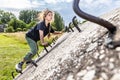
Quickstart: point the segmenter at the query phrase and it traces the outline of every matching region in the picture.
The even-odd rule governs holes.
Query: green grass
[[[14,71],[15,71],[15,65],[22,60],[22,59],[29,50],[30,50],[28,45],[27,45],[26,41],[24,37],[25,37],[25,32],[19,32],[15,33],[0,33],[0,80],[12,80],[11,72]],[[51,43],[54,36],[53,34],[49,40],[46,36],[45,41],[47,41]],[[39,47],[39,53],[43,48],[44,47]],[[37,56],[38,55],[34,56],[37,57]],[[14,74],[17,75],[17,73]]]
[[[16,70],[14,70],[15,68],[15,63],[16,65],[19,61],[23,60],[22,59],[29,50],[29,46],[26,44],[24,40],[23,39],[23,43],[21,40],[17,40],[16,37],[11,37],[10,34],[4,35],[6,34],[1,34],[0,32],[0,80],[12,80],[11,72]],[[14,74],[17,75],[17,73]]]

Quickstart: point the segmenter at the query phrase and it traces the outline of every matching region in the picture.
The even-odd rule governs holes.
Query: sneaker
[[[39,66],[37,65],[35,60],[31,60],[31,62],[35,67]]]
[[[32,61],[27,61],[26,64],[30,64],[31,62]]]
[[[32,61],[27,61],[26,64],[27,67],[31,62]]]
[[[19,62],[21,63],[16,64],[15,69],[16,67],[16,71],[21,72],[22,70],[23,62]]]
[[[36,68],[37,66],[36,61],[35,60],[31,60],[26,62],[26,66],[30,65],[28,64],[33,64]]]

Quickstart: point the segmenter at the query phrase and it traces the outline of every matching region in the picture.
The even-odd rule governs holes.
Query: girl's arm
[[[40,38],[41,43],[43,46],[47,46],[49,44],[46,42],[44,42],[44,34],[42,30],[39,30]]]
[[[60,31],[54,31],[53,35],[54,34],[62,34],[62,32]]]

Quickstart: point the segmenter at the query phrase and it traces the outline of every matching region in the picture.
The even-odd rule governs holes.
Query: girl
[[[16,65],[16,70],[21,71],[22,71],[22,67],[25,62],[30,62],[35,55],[38,51],[37,41],[39,41],[40,40],[42,45],[45,46],[49,45],[48,44],[48,43],[44,41],[44,38],[47,34],[49,38],[50,34],[50,31],[52,33],[59,34],[62,32],[55,32],[50,25],[50,23],[53,17],[53,15],[52,11],[48,10],[45,10],[43,16],[43,21],[39,23],[29,31],[27,32],[25,37],[29,46],[31,50],[31,51],[26,54],[22,61],[17,64]]]

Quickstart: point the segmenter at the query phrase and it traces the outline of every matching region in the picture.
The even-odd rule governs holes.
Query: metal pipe
[[[81,31],[81,30],[75,22],[75,20],[76,16],[74,16],[72,20],[73,23],[76,28],[80,33]]]
[[[48,53],[49,52],[45,46],[44,47],[45,51]]]
[[[68,27],[66,25],[65,30],[66,31],[69,33],[70,31]]]
[[[14,73],[14,72],[11,73],[13,80],[15,78]]]
[[[69,28],[70,28],[73,33],[74,31],[71,26],[71,21],[69,24]]]
[[[101,18],[93,16],[82,11],[79,7],[79,5],[78,5],[80,0],[74,0],[73,3],[73,9],[74,11],[78,16],[83,18],[89,21],[93,22],[102,26],[107,29],[109,30],[107,31],[109,31],[113,34],[114,34],[116,30],[116,26],[115,26],[111,23]]]

